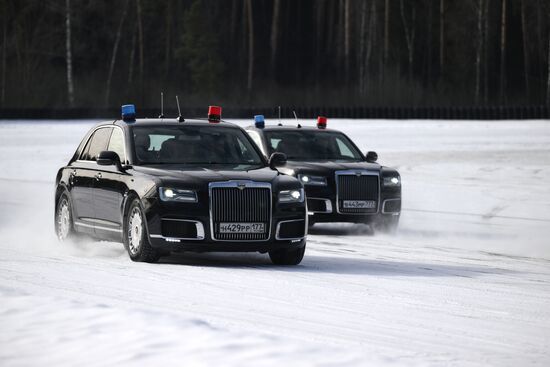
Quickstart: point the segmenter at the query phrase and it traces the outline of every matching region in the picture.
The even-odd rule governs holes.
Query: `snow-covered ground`
[[[66,163],[93,121],[0,122],[0,366],[101,366],[105,365],[270,366],[418,365],[423,366],[550,366],[550,122],[542,121],[481,122],[441,121],[367,121],[329,120],[329,124],[348,133],[364,150],[377,150],[381,162],[401,170],[404,200],[401,228],[394,237],[373,235],[365,225],[317,225],[311,230],[305,259],[298,267],[274,267],[264,254],[188,254],[175,256],[156,264],[132,263],[120,244],[88,241],[59,245],[53,234],[53,185],[57,168]]]

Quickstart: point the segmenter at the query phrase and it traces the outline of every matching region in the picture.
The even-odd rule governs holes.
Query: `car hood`
[[[291,161],[289,160],[285,166],[280,169],[281,172],[287,174],[294,174],[305,173],[315,175],[319,175],[332,176],[335,171],[346,170],[365,170],[380,171],[381,167],[378,163],[358,162],[348,162],[326,161],[305,162],[303,161]]]
[[[225,168],[221,166],[207,168],[201,167],[184,167],[180,165],[166,165],[161,167],[156,167],[134,166],[135,171],[145,174],[155,176],[162,180],[179,180],[191,182],[210,182],[236,180],[246,180],[266,182],[271,182],[280,174],[276,171],[272,170],[268,167],[259,168],[247,170],[233,170]]]

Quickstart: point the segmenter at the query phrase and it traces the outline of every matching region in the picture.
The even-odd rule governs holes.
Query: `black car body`
[[[378,229],[385,231],[394,231],[398,224],[401,208],[401,179],[397,170],[376,163],[377,155],[373,151],[364,156],[354,143],[344,133],[332,129],[298,126],[262,125],[245,128],[266,157],[275,152],[286,153],[288,161],[285,166],[278,168],[283,173],[299,178],[305,186],[310,225],[321,222],[347,222],[371,224]]]
[[[67,165],[59,170],[56,179],[56,210],[55,220],[58,237],[63,239],[77,232],[85,233],[97,238],[124,242],[133,261],[154,261],[172,251],[250,251],[269,252],[273,262],[280,264],[296,264],[301,261],[305,247],[307,227],[307,216],[302,184],[295,178],[279,173],[261,153],[242,128],[226,122],[212,123],[201,120],[191,120],[143,119],[126,122],[120,120],[101,123],[90,130]]]

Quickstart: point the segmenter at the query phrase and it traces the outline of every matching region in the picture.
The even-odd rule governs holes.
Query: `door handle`
[[[94,178],[99,181],[102,177],[102,175],[103,174],[99,173],[95,175]]]

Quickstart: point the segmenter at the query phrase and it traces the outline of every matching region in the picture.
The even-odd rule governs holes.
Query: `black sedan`
[[[254,126],[246,127],[247,131],[266,156],[278,152],[286,154],[288,161],[286,165],[278,168],[280,172],[297,177],[304,185],[306,192],[310,226],[320,222],[347,222],[371,224],[376,230],[391,232],[397,228],[399,222],[401,207],[401,177],[396,170],[376,163],[377,154],[370,151],[364,156],[354,143],[342,132],[326,128],[326,118],[319,117],[317,127],[265,125],[263,118],[259,115]]]
[[[56,178],[55,213],[55,226],[58,239],[66,240],[80,233],[103,239],[123,242],[132,260],[153,262],[173,251],[250,251],[268,253],[274,264],[293,265],[301,263],[306,247],[307,215],[303,185],[295,178],[278,172],[275,166],[283,164],[286,158],[281,154],[272,155],[269,162],[241,127],[215,119],[204,121],[200,120],[134,119],[130,116],[126,121],[112,121],[98,124],[89,131],[66,166],[59,170]]]

